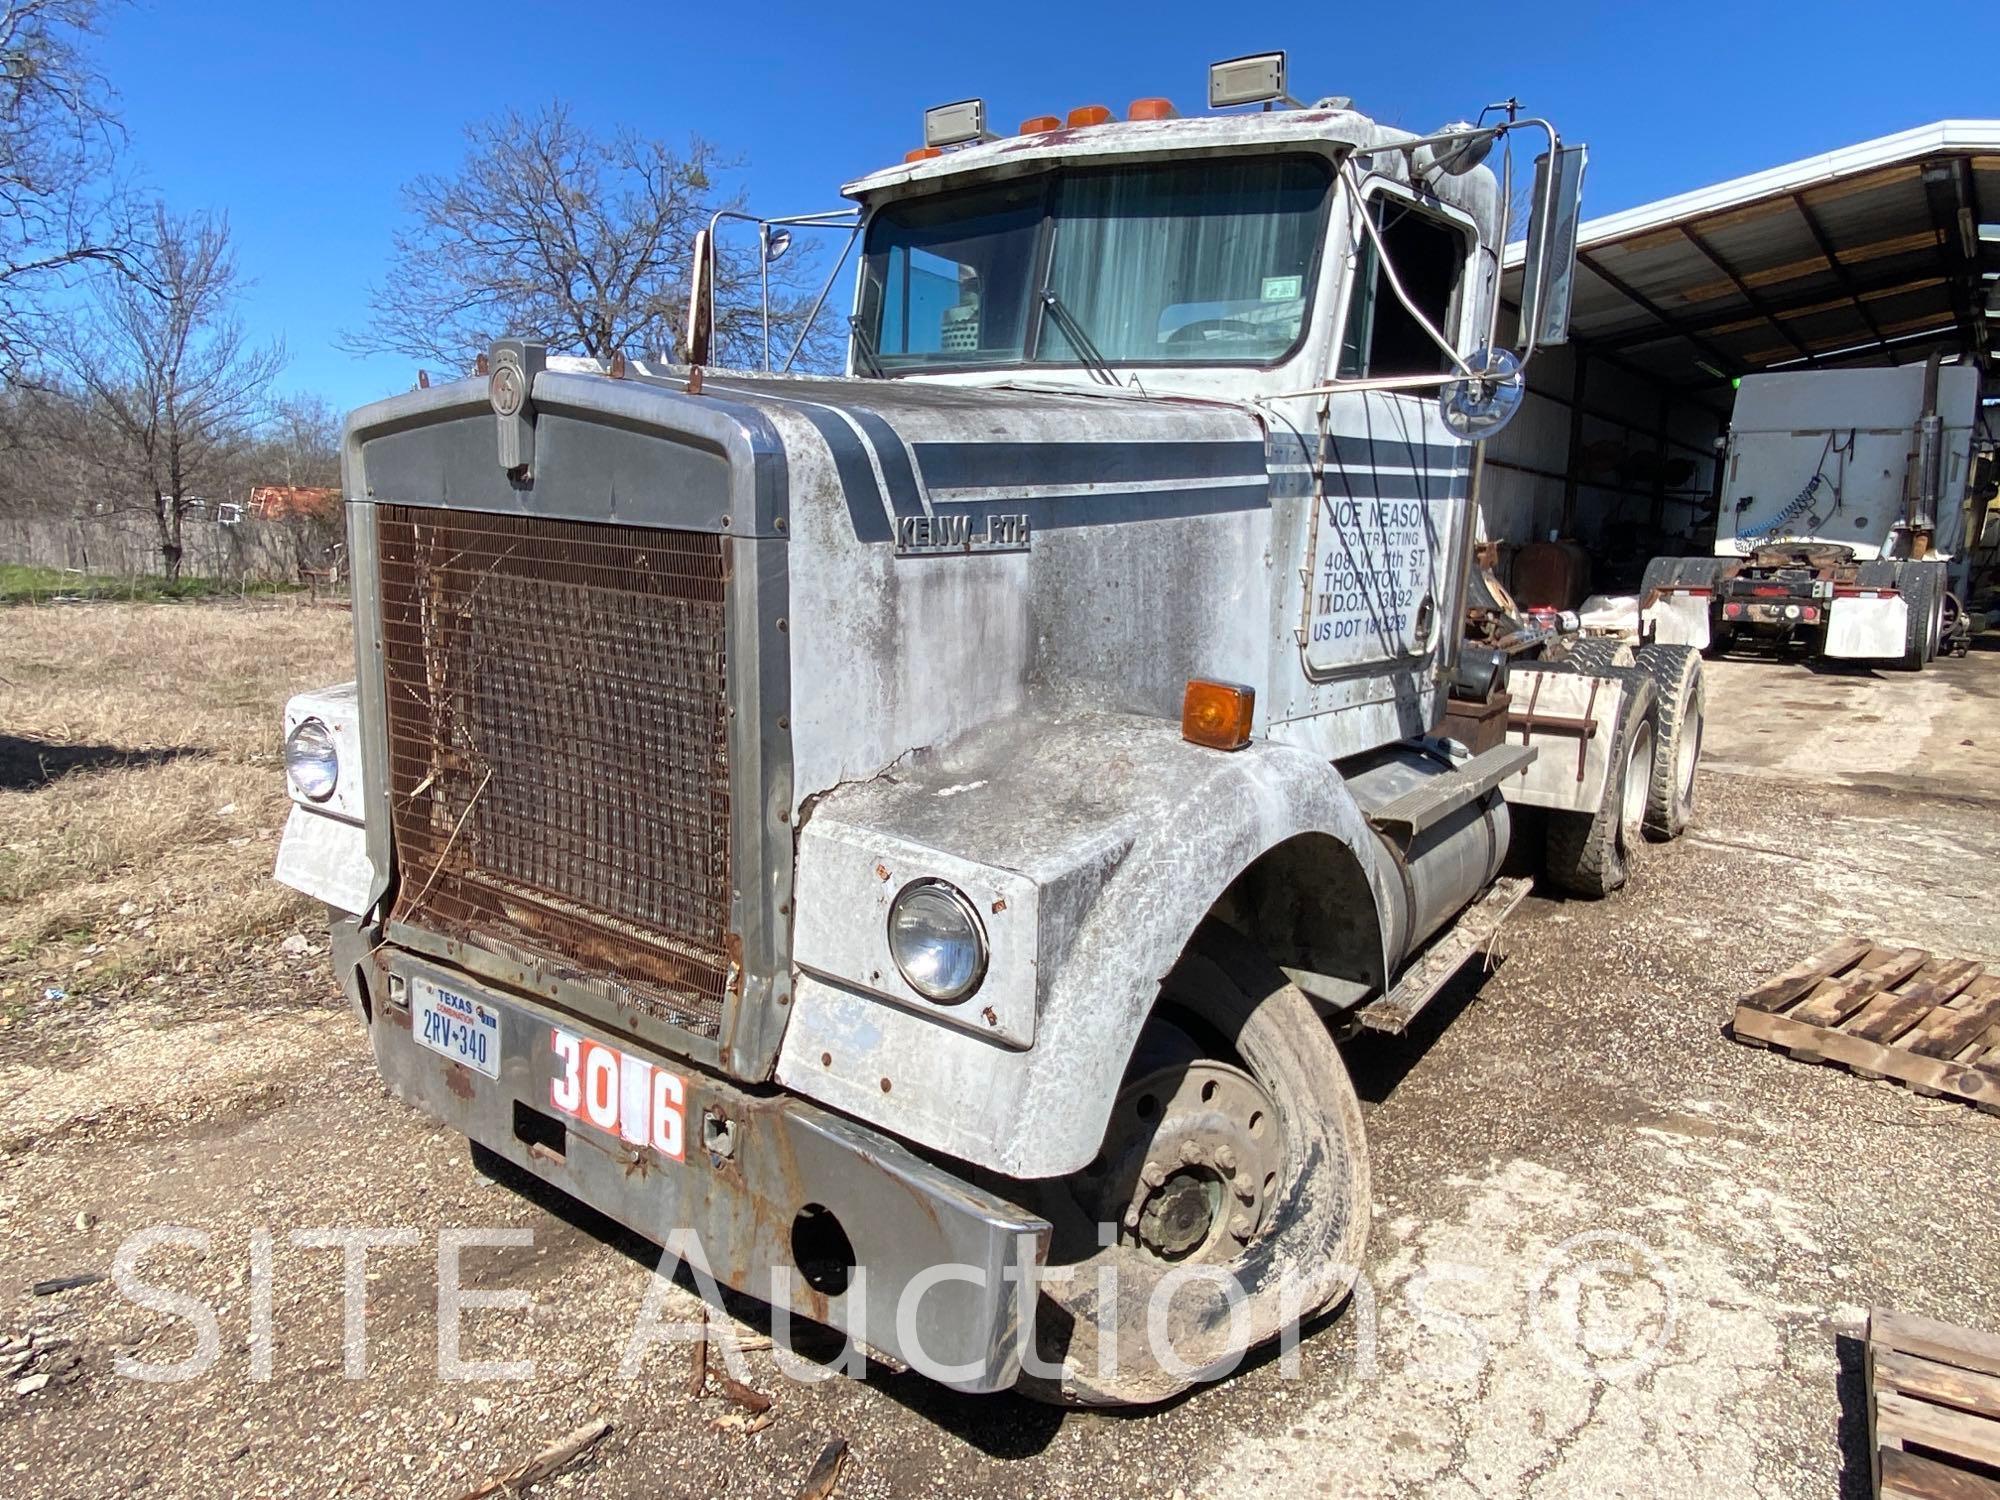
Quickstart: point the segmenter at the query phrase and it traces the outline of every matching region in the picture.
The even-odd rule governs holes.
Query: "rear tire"
[[[1228,929],[1205,927],[1162,986],[1160,1003],[1136,1047],[1097,1161],[1071,1178],[1031,1185],[1029,1200],[1053,1225],[1050,1261],[1071,1273],[1043,1286],[1037,1310],[1036,1349],[1061,1378],[1025,1373],[1016,1389],[1035,1399],[1071,1406],[1151,1405],[1228,1371],[1242,1354],[1347,1295],[1357,1278],[1372,1209],[1365,1136],[1356,1095],[1335,1045],[1309,1001],[1256,947]],[[1154,1289],[1178,1270],[1184,1282],[1163,1304],[1177,1369],[1161,1362],[1148,1334]],[[1254,1099],[1246,1081],[1270,1099],[1271,1115],[1236,1118],[1231,1099]],[[1211,1275],[1231,1274],[1245,1295],[1232,1315]],[[1177,1235],[1170,1259],[1148,1240]],[[1114,1243],[1103,1246],[1100,1225],[1116,1233]]]
[[[1637,652],[1634,665],[1654,682],[1656,695],[1654,763],[1649,781],[1644,830],[1648,837],[1661,841],[1677,838],[1692,822],[1698,764],[1705,720],[1705,694],[1700,653],[1688,646],[1648,644]]]
[[[1605,897],[1625,884],[1629,874],[1628,860],[1640,842],[1653,763],[1652,680],[1635,669],[1626,676],[1628,690],[1610,750],[1609,763],[1598,807],[1592,812],[1550,811],[1547,818],[1546,867],[1551,882],[1568,893],[1594,899]]]
[[[1631,667],[1635,662],[1629,647],[1622,642],[1600,637],[1578,637],[1569,642],[1567,651],[1557,663],[1588,673],[1599,673],[1610,669]]]
[[[1920,671],[1934,658],[1941,624],[1943,597],[1940,581],[1941,567],[1929,561],[1914,560],[1902,563],[1897,570],[1897,586],[1907,606],[1906,640],[1905,651],[1900,663],[1903,670]]]

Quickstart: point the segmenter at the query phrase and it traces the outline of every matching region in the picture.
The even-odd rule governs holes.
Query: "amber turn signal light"
[[[1249,744],[1255,701],[1254,689],[1245,685],[1207,679],[1190,679],[1186,685],[1183,708],[1182,735],[1190,743],[1232,752]]]

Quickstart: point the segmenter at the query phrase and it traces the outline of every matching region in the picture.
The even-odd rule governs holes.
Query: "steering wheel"
[[[1260,336],[1264,331],[1260,326],[1240,319],[1224,318],[1212,318],[1191,322],[1176,329],[1163,341],[1169,345],[1195,341],[1212,333],[1222,333],[1253,337]]]

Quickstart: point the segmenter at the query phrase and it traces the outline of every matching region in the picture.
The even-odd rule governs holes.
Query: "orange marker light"
[[[1254,688],[1244,685],[1208,679],[1190,679],[1186,685],[1183,708],[1182,735],[1190,743],[1227,751],[1239,750],[1249,744],[1255,698]]]
[[[1177,111],[1169,99],[1155,97],[1133,100],[1127,111],[1127,119],[1131,121],[1146,121],[1169,120],[1177,117]]]
[[[906,164],[939,157],[943,154],[942,149],[937,147],[920,147],[907,151],[903,159]]]
[[[1068,112],[1067,123],[1072,128],[1076,128],[1098,125],[1109,122],[1113,119],[1112,113],[1107,106],[1093,104],[1078,107]]]
[[[1054,115],[1038,115],[1022,121],[1017,133],[1021,135],[1037,134],[1060,129],[1062,125],[1061,119]]]

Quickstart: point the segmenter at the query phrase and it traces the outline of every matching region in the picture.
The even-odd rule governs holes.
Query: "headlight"
[[[961,891],[942,881],[925,879],[912,882],[900,891],[891,906],[887,927],[890,952],[905,980],[923,997],[942,1004],[958,1003],[974,992],[983,979],[988,961],[984,929],[971,902]]]
[[[325,724],[315,717],[300,722],[286,739],[285,748],[286,771],[292,785],[299,794],[315,802],[321,802],[332,796],[338,782],[338,760],[332,736]]]

